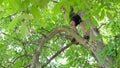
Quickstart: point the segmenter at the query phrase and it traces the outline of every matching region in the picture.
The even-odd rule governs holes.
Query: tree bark
[[[92,47],[90,50],[91,50],[94,56],[94,57],[98,63],[98,64],[100,67],[101,68],[112,68],[112,57],[111,56],[107,56],[107,54],[105,53],[101,55],[97,56],[100,52],[101,50],[102,52],[102,50],[105,46],[105,45],[102,39],[94,39],[98,36],[100,36],[100,34],[96,27],[92,24],[91,24],[90,28],[89,32],[90,30],[89,36],[90,34],[90,39],[93,39],[89,42]],[[104,61],[102,62],[103,59],[103,55],[106,57]],[[94,45],[91,45],[92,44]]]
[[[90,27],[87,33],[89,34],[90,38],[89,45],[92,47],[90,49],[93,55],[93,56],[98,63],[98,64],[100,67],[101,68],[113,68],[112,65],[112,63],[113,57],[109,56],[108,57],[106,53],[105,53],[101,56],[96,56],[98,55],[101,50],[102,52],[102,50],[105,46],[104,42],[103,42],[102,38],[98,39],[96,39],[97,36],[101,36],[101,35],[98,28],[93,24],[90,18],[86,18],[88,19],[84,20],[85,25],[89,24],[87,23],[90,22]],[[86,9],[85,11],[81,11],[81,10],[78,11],[80,16],[83,17],[87,14],[84,13],[87,13],[85,12],[89,10]],[[102,58],[103,60],[102,56],[105,55],[106,57],[104,62],[102,62]]]

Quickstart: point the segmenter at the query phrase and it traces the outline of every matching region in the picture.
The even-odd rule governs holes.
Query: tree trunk
[[[107,55],[105,52],[102,56],[101,54],[101,56],[96,56],[98,55],[101,50],[102,52],[102,50],[105,46],[104,42],[103,42],[102,38],[100,39],[96,39],[97,36],[101,36],[99,30],[98,28],[97,30],[97,28],[92,22],[90,19],[91,18],[86,18],[88,19],[84,20],[84,23],[86,26],[89,21],[90,23],[90,28],[87,33],[89,34],[90,38],[89,44],[91,52],[92,52],[93,56],[96,60],[97,61],[99,66],[101,67],[99,68],[112,68],[112,62],[113,58],[111,56],[107,56]],[[86,11],[88,10],[82,11],[80,10],[78,11],[80,16],[83,17],[86,15],[85,12]],[[102,62],[103,58],[103,55],[104,55],[106,57],[104,62]]]
[[[107,54],[105,53],[101,55],[98,55],[100,53],[100,51],[102,51],[103,48],[105,47],[105,45],[104,42],[102,41],[102,39],[95,39],[97,36],[100,36],[100,34],[98,30],[95,26],[91,24],[89,32],[90,31],[89,35],[90,35],[90,39],[93,39],[89,43],[90,46],[92,46],[92,48],[90,48],[90,49],[93,54],[94,58],[96,59],[97,62],[98,62],[98,64],[100,66],[100,68],[112,68],[112,58],[110,56],[107,56]],[[106,57],[105,60],[104,60],[103,56]],[[103,60],[104,60],[104,61]]]

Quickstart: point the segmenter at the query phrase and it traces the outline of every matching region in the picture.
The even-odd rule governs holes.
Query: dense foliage
[[[85,11],[86,15],[81,18],[85,20],[90,17],[90,21],[87,22],[88,24],[85,28],[89,29],[90,25],[89,23],[92,21],[94,25],[98,27],[101,34],[101,36],[97,38],[102,38],[104,42],[106,45],[104,49],[98,54],[98,56],[107,52],[107,55],[115,56],[113,66],[117,67],[120,63],[120,35],[120,23],[119,25],[120,19],[120,1],[118,0],[68,0],[55,0],[57,1],[51,0],[0,0],[0,53],[0,68],[20,68],[24,67],[30,63],[33,55],[42,38],[47,34],[53,29],[56,27],[59,27],[63,25],[69,26],[69,12],[70,8],[68,8],[72,5],[75,9],[75,13],[79,10]],[[78,67],[85,68],[97,68],[98,66],[97,62],[95,60],[92,56],[90,51],[87,49],[81,46],[77,45],[73,45],[63,52],[56,57],[47,67],[58,68],[80,68]],[[58,34],[52,38],[49,42],[46,43],[42,49],[42,53],[40,57],[41,62],[39,63],[43,64],[54,54],[63,46],[69,43],[70,43],[70,41],[65,33],[60,33],[62,34]],[[63,13],[61,9],[60,8],[62,5],[66,7],[67,14],[67,18],[65,21],[63,18]],[[79,33],[81,33],[80,28],[81,27],[78,27]],[[104,61],[105,56],[103,54],[103,63]],[[103,24],[105,24],[101,27],[99,27]]]

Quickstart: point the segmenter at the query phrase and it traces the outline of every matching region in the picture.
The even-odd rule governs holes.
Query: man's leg
[[[75,22],[74,21],[70,21],[70,26],[72,30],[73,28],[73,32],[74,30],[77,34],[77,28],[76,30]],[[77,44],[76,40],[75,39],[74,37],[71,41],[73,43]]]
[[[86,35],[86,31],[85,26],[83,22],[80,22],[80,25],[83,35]]]
[[[71,29],[73,29],[73,31],[77,32],[76,25],[75,27],[75,22],[73,21],[71,21],[70,24]]]
[[[84,37],[85,39],[89,39],[89,36],[87,34],[84,23],[82,22],[80,22],[80,26]]]

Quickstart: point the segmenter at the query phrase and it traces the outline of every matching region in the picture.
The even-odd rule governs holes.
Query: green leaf
[[[22,17],[23,18],[26,20],[33,20],[33,16],[29,14],[23,14]]]
[[[21,3],[20,7],[21,7],[22,10],[28,10],[29,7],[30,9],[31,0],[22,0]]]
[[[15,13],[15,11],[11,10],[7,10],[5,11],[0,13],[0,19],[3,18],[5,18]]]
[[[94,17],[91,17],[92,23],[96,26],[98,26],[98,24]]]
[[[24,40],[27,36],[29,34],[27,26],[27,22],[22,22],[21,29],[20,27],[21,38]]]
[[[13,30],[15,28],[16,24],[20,22],[22,19],[22,17],[20,16],[16,17],[12,20],[13,21],[9,23],[11,24],[9,24],[7,29],[9,30]]]
[[[34,18],[35,19],[37,19],[41,16],[39,11],[37,7],[33,6],[31,7],[31,11],[30,11]]]
[[[15,12],[16,11],[20,10],[21,0],[9,0],[9,4],[12,10],[13,8]]]
[[[4,47],[4,43],[2,42],[0,42],[0,48]]]
[[[4,0],[0,0],[0,5],[1,5]]]
[[[5,8],[0,5],[0,11],[4,11]]]
[[[86,26],[85,27],[87,31],[90,29],[90,22],[88,21]]]
[[[101,12],[100,18],[101,20],[104,19],[105,15],[105,13],[104,8]]]
[[[98,35],[100,36],[96,36],[96,40],[102,39],[102,35]]]

